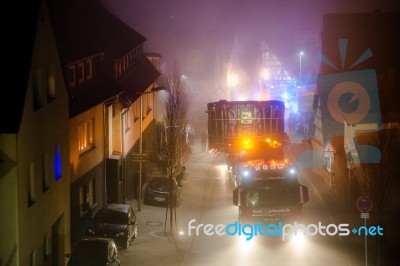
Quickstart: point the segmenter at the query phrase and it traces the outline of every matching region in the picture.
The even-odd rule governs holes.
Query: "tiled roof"
[[[144,91],[160,74],[150,62],[143,56],[140,62],[125,68],[123,73],[117,79],[114,73],[117,61],[133,51],[143,51],[139,48],[146,41],[145,37],[128,26],[105,9],[99,0],[50,0],[50,11],[61,60],[64,70],[65,77],[68,77],[67,65],[97,54],[101,54],[101,58],[93,66],[94,71],[92,79],[69,89],[70,100],[69,105],[70,118],[113,97],[123,93],[131,98],[136,98],[137,93],[131,91]],[[68,88],[68,79],[66,83]]]
[[[59,45],[63,63],[72,62],[92,54],[103,52],[113,58],[118,58],[129,52],[132,48],[144,43],[146,39],[140,34],[132,29],[105,9],[99,0],[49,0],[49,6],[55,31],[55,35]]]

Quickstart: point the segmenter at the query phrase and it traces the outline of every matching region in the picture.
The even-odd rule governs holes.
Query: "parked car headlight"
[[[120,233],[116,233],[116,237],[123,236],[124,236],[124,232],[118,232]]]

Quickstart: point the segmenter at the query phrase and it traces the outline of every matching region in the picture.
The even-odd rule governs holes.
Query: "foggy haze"
[[[189,31],[223,31],[227,34],[237,34],[243,48],[248,52],[259,48],[261,41],[265,41],[270,47],[290,64],[297,59],[297,53],[302,48],[296,47],[295,36],[301,32],[321,32],[323,14],[330,13],[372,12],[378,9],[384,12],[398,11],[400,4],[395,0],[386,0],[382,1],[372,0],[254,0],[247,1],[235,0],[214,0],[208,1],[190,0],[143,0],[139,1],[123,0],[102,0],[105,6],[115,15],[147,38],[145,46],[146,51],[158,52],[167,58],[174,57],[169,50],[169,45],[174,46],[174,35],[181,35]],[[168,37],[164,39],[162,35],[168,33]]]

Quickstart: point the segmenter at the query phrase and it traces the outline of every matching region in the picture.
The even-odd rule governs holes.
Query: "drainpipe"
[[[108,115],[107,108],[111,105],[118,100],[118,95],[115,96],[107,100],[103,103],[103,148],[102,169],[102,204],[100,204],[104,207],[108,204],[107,193],[107,171],[106,160],[108,157],[108,151],[109,145],[105,146],[108,144],[108,126],[107,128],[108,120],[107,122]]]

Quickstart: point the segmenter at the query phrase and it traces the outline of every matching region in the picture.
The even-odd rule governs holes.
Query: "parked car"
[[[134,211],[130,205],[122,204],[108,204],[107,206],[102,208],[95,214],[92,225],[88,231],[88,235],[113,238],[118,248],[122,248],[125,249],[129,247],[131,241],[137,237],[137,224],[136,215]]]
[[[95,237],[86,237],[81,239],[77,245],[71,253],[65,255],[69,259],[67,263],[68,266],[120,266],[120,261],[118,251],[115,243],[113,239],[109,238]]]
[[[143,204],[148,205],[168,207],[169,205],[169,200],[173,200],[172,201],[173,206],[177,207],[180,202],[180,186],[175,178],[171,178],[164,176],[157,176],[152,178],[147,187],[145,191],[144,200]],[[171,192],[171,197],[170,195]]]

